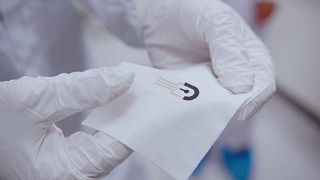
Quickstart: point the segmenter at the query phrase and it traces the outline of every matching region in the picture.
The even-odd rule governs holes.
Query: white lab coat
[[[1,70],[0,74],[1,80],[6,80],[23,75],[35,76],[39,75],[48,76],[52,76],[64,72],[78,71],[85,69],[85,61],[83,53],[83,46],[81,42],[81,18],[76,12],[71,2],[62,0],[49,1],[39,1],[11,0],[9,1],[0,1],[0,12],[2,16],[2,20],[0,24],[0,48]],[[7,67],[11,68],[10,72]]]
[[[76,10],[76,7],[72,1],[56,0],[53,1],[47,0],[42,1],[38,0],[12,0],[8,1],[0,1],[0,60],[1,64],[0,69],[0,81],[8,80],[19,77],[23,75],[34,76],[53,76],[58,74],[87,69],[90,63],[86,58],[82,38],[82,30],[81,26],[83,19],[82,14]],[[132,27],[127,17],[130,17],[130,2],[126,0],[97,0],[86,6],[92,7],[91,11],[101,19],[106,26],[119,37],[131,44],[140,45],[142,41],[138,39],[136,31]]]
[[[81,34],[81,17],[76,11],[71,1],[57,0],[52,1],[48,0],[43,1],[37,0],[12,0],[8,1],[0,1],[0,12],[2,19],[0,23],[0,81],[18,78],[25,75],[30,76],[52,76],[66,72],[80,71],[86,69],[87,61],[85,58]],[[68,121],[61,123],[66,127],[62,127],[68,136],[79,127],[79,116]]]

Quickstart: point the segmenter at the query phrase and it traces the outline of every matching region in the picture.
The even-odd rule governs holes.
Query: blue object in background
[[[196,176],[200,174],[200,173],[204,167],[206,162],[207,162],[209,157],[210,151],[209,151],[202,160],[201,160],[199,164],[194,171],[192,175],[192,176]]]
[[[235,180],[249,180],[250,178],[251,173],[252,169],[252,153],[249,147],[244,148],[239,151],[235,151],[227,147],[224,147],[222,151],[222,158],[224,166],[228,172],[232,177]]]

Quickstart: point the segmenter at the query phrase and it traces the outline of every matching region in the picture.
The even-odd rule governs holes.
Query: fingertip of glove
[[[241,94],[250,92],[253,89],[254,85],[254,74],[252,73],[231,73],[229,74],[225,74],[218,79],[221,85],[225,88],[232,92],[234,94]]]
[[[113,155],[113,156],[109,158],[109,161],[114,167],[118,165],[126,159],[132,154],[133,150],[132,150],[128,147],[116,139],[104,133],[100,132],[98,132],[98,133],[94,135],[101,144],[101,145],[106,153],[109,153]]]
[[[241,94],[250,92],[253,88],[253,85],[249,84],[245,85],[242,85],[230,87],[228,89],[234,94]]]
[[[107,73],[108,72],[110,77],[112,77],[113,81],[124,84],[127,83],[127,84],[131,84],[133,80],[134,76],[134,72],[130,70],[123,68],[115,67],[111,67],[107,69]]]
[[[94,136],[102,142],[103,142],[104,146],[107,146],[111,144],[117,144],[115,145],[121,148],[119,149],[123,149],[124,154],[131,154],[133,152],[130,148],[126,146],[122,143],[116,139],[111,136],[107,134],[102,132],[99,132],[94,135]]]
[[[111,101],[118,97],[127,91],[130,87],[133,82],[134,78],[134,72],[126,69],[115,67],[110,67],[112,68],[107,68],[105,71],[106,74],[107,75],[103,76],[105,81],[110,88],[111,86],[112,92],[109,100]]]

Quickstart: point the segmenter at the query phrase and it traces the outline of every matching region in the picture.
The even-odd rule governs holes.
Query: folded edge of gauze
[[[222,87],[213,75],[210,67],[206,65],[202,65],[180,70],[159,70],[148,67],[126,63],[122,63],[120,67],[131,70],[135,72],[135,79],[129,91],[112,103],[94,111],[82,124],[106,133],[114,137],[138,153],[142,155],[176,179],[187,179],[217,139],[240,106],[249,96],[250,94],[234,95]],[[193,96],[196,92],[192,87],[198,88],[199,92],[197,97]],[[191,89],[185,84],[192,85]]]

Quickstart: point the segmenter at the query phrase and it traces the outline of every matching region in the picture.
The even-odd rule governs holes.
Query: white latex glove
[[[154,66],[158,68],[179,68],[205,62],[211,62],[213,71],[221,85],[235,94],[248,92],[252,90],[254,94],[251,99],[244,104],[234,118],[239,120],[243,120],[248,118],[260,109],[275,91],[275,78],[273,66],[269,52],[261,41],[235,11],[223,2],[218,0],[163,0],[159,1],[149,0],[136,0],[137,16],[144,39],[144,42]]]
[[[32,77],[24,77],[18,80],[14,80],[0,83],[0,179],[28,179],[32,180],[43,179],[49,180],[50,179],[66,180],[77,179],[94,179],[106,175],[115,167],[123,161],[131,154],[131,150],[116,140],[100,132],[92,136],[81,132],[76,133],[67,138],[65,138],[62,132],[54,123],[67,117],[75,113],[94,108],[106,104],[119,96],[129,88],[133,78],[133,74],[116,68],[102,68],[79,73],[65,74],[50,78],[46,77],[30,78]]]

